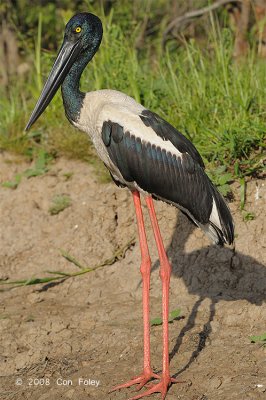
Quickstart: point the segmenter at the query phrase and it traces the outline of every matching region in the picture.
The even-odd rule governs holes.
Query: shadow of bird
[[[172,275],[182,279],[185,284],[189,294],[197,295],[199,297],[192,308],[186,323],[179,334],[170,355],[170,361],[177,354],[185,335],[194,327],[199,308],[205,299],[210,300],[208,321],[203,326],[199,335],[199,340],[187,363],[174,375],[175,377],[185,371],[198,356],[205,346],[206,342],[212,331],[211,323],[214,319],[216,311],[216,306],[219,301],[230,301],[245,300],[252,304],[258,305],[262,305],[266,298],[266,267],[251,256],[245,255],[234,249],[228,248],[222,248],[216,245],[209,245],[200,249],[189,252],[185,252],[185,246],[189,237],[196,228],[185,216],[179,214],[177,218],[176,225],[169,245],[167,249],[167,253],[172,264]],[[158,259],[154,264],[152,270],[158,269],[159,265]]]

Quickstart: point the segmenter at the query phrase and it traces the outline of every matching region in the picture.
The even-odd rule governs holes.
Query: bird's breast
[[[105,121],[111,119],[116,121],[119,123],[133,125],[136,120],[141,124],[141,120],[136,116],[145,108],[139,104],[132,98],[121,92],[110,90],[99,90],[92,92],[86,93],[80,111],[79,115],[76,121],[72,121],[73,125],[80,130],[88,134],[92,141],[98,155],[110,171],[119,178],[119,171],[117,171],[109,155],[102,138],[102,128]]]

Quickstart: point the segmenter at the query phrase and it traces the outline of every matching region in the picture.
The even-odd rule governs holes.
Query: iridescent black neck
[[[81,75],[84,69],[92,57],[88,57],[84,56],[80,58],[74,63],[66,77],[63,82],[61,90],[62,90],[62,94],[63,102],[65,110],[65,114],[70,122],[77,122],[83,102],[86,93],[82,93],[79,88]]]
[[[62,96],[66,115],[68,119],[71,123],[79,121],[78,120],[85,96],[85,93],[81,92],[79,88],[80,84],[80,80],[82,73],[84,69],[97,51],[100,45],[102,35],[100,31],[99,37],[94,39],[94,42],[90,49],[81,53],[77,60],[75,61],[66,77],[63,82],[61,90],[62,90]]]

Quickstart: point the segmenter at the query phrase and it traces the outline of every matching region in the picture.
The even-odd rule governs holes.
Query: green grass
[[[178,319],[180,319],[181,309],[177,309],[170,311],[168,319],[168,323],[171,323]],[[152,319],[151,318],[150,324],[151,326],[155,326],[162,325],[163,323],[163,321],[161,317],[157,317]]]
[[[266,344],[266,332],[260,335],[256,335],[250,336],[250,339],[251,343],[258,343],[264,346],[265,348]]]
[[[48,164],[51,159],[51,157],[44,149],[40,148],[38,149],[34,149],[36,150],[35,155],[35,162],[33,167],[26,170],[19,174],[16,174],[12,180],[10,181],[3,181],[2,186],[7,188],[16,189],[20,182],[23,177],[30,178],[42,175],[46,173],[49,169]]]
[[[124,258],[126,253],[131,247],[135,245],[136,239],[132,237],[125,245],[117,249],[111,257],[105,260],[101,263],[95,266],[90,267],[84,266],[77,260],[72,256],[65,251],[61,249],[61,255],[69,262],[79,269],[73,272],[55,271],[44,271],[49,276],[41,277],[29,277],[25,279],[19,280],[0,280],[0,287],[9,286],[12,288],[40,284],[46,284],[55,281],[63,281],[67,279],[80,276],[94,271],[109,265],[113,265],[115,262]],[[8,318],[8,316],[3,315],[0,319]],[[4,288],[0,288],[0,292],[5,290]],[[175,318],[178,316],[176,314]]]
[[[245,177],[259,175],[263,168],[263,150],[265,146],[266,106],[266,84],[265,61],[257,59],[252,49],[243,62],[235,63],[232,58],[233,34],[227,29],[221,30],[211,17],[211,29],[203,47],[193,40],[178,48],[170,43],[165,52],[160,48],[162,22],[154,36],[149,38],[142,49],[136,48],[137,39],[141,30],[141,24],[132,24],[130,33],[117,17],[117,10],[113,9],[108,16],[101,15],[104,26],[104,38],[100,49],[84,73],[81,87],[85,91],[107,88],[120,90],[132,96],[148,108],[158,113],[181,131],[196,145],[206,164],[208,173],[225,195],[229,189],[228,184],[238,178],[242,178],[242,186],[245,187]],[[55,55],[41,50],[42,20],[40,15],[36,39],[35,54],[28,54],[35,67],[29,78],[23,81],[18,80],[10,87],[9,94],[0,93],[0,148],[34,157],[36,146],[55,156],[62,155],[97,163],[95,153],[87,137],[70,126],[64,115],[60,92],[27,136],[22,132],[40,92],[41,83],[47,75],[52,65]],[[125,15],[129,25],[130,15]]]

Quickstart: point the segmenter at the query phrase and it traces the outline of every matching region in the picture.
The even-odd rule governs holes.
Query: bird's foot
[[[140,394],[133,397],[128,400],[137,400],[150,395],[154,393],[161,393],[161,399],[164,400],[166,396],[168,390],[172,383],[182,383],[176,379],[169,376],[167,376],[163,375],[158,383],[154,384],[150,383],[149,385],[149,389]]]
[[[110,392],[124,388],[126,388],[136,384],[138,384],[137,390],[139,390],[146,385],[150,388],[144,392],[129,399],[130,400],[136,400],[150,395],[157,392],[161,393],[162,400],[164,400],[166,396],[168,390],[172,383],[182,383],[174,378],[164,374],[161,378],[158,374],[153,373],[150,369],[150,371],[145,371],[140,375],[131,379],[131,380],[123,384],[113,387]],[[147,383],[153,379],[161,379],[158,383],[155,384],[151,383]]]
[[[137,390],[139,390],[149,382],[150,380],[155,379],[160,379],[160,376],[152,372],[152,370],[144,370],[140,375],[133,378],[127,382],[123,384],[118,385],[114,387],[110,390],[110,392],[124,388],[126,388],[137,384],[138,385]]]

